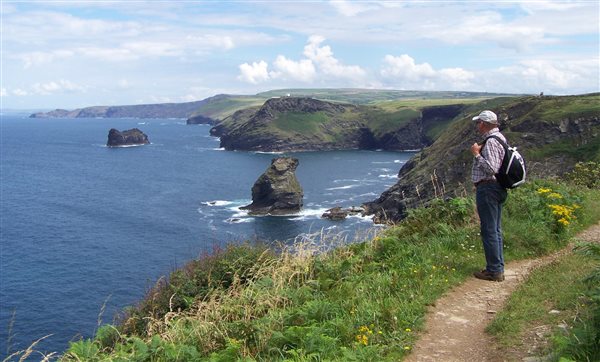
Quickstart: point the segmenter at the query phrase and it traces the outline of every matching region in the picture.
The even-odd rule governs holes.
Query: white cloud
[[[460,44],[479,43],[482,45],[497,45],[504,48],[512,49],[518,51],[525,51],[531,48],[535,44],[546,42],[544,29],[533,24],[526,24],[522,25],[510,23],[503,19],[501,15],[495,12],[485,12],[470,17],[466,17],[454,24],[445,23],[445,26],[437,26],[435,31],[432,31],[429,36],[443,41],[450,44]]]
[[[549,94],[574,94],[600,90],[600,71],[598,67],[600,58],[569,61],[527,60],[514,65],[501,67],[491,73],[487,81],[489,86],[494,88],[505,87],[508,91],[519,92],[537,93],[543,91]]]
[[[354,80],[358,80],[366,75],[366,71],[359,66],[351,65],[343,65],[334,57],[330,47],[328,46],[320,46],[320,44],[326,40],[323,36],[314,35],[309,38],[308,43],[304,48],[303,54],[309,59],[313,61],[321,73],[328,76],[332,76],[336,78],[345,78]]]
[[[303,59],[299,61],[295,61],[288,59],[283,55],[279,55],[276,59],[273,65],[276,70],[271,72],[270,75],[273,78],[290,79],[305,82],[309,82],[314,80],[316,76],[316,70],[313,62],[309,59]]]
[[[52,81],[45,83],[37,83],[33,84],[32,88],[32,92],[36,94],[43,95],[48,95],[58,93],[81,92],[85,92],[85,87],[84,87],[67,80],[61,79],[57,81]]]
[[[16,96],[26,96],[30,94],[26,91],[19,88],[12,90],[12,94]]]
[[[539,11],[551,10],[552,11],[560,11],[560,12],[584,6],[586,6],[580,2],[568,2],[560,1],[562,2],[543,0],[538,0],[534,1],[528,0],[530,1],[522,1],[519,6],[528,13],[532,14]]]
[[[3,87],[1,88],[0,89],[0,97],[6,97],[8,95],[7,90],[7,89]]]
[[[235,43],[232,37],[228,35],[220,35],[209,34],[205,35],[198,36],[194,35],[187,35],[186,40],[197,46],[199,45],[205,47],[218,48],[226,50],[230,50],[235,47]]]
[[[374,9],[378,8],[375,4],[366,2],[352,2],[344,0],[333,0],[329,2],[338,12],[345,16],[352,17],[364,12]]]
[[[355,82],[351,85],[357,86],[356,82],[363,82],[367,72],[358,66],[341,64],[339,60],[335,58],[329,46],[319,46],[326,38],[319,36],[312,36],[308,39],[308,43],[304,48],[303,54],[306,58],[298,61],[292,60],[282,55],[278,55],[273,64],[274,70],[270,72],[268,70],[268,64],[264,61],[240,64],[239,68],[241,73],[237,79],[256,84],[273,79],[290,80],[309,82],[317,78],[326,79],[334,81],[346,81]]]
[[[122,89],[127,89],[131,87],[131,83],[126,79],[121,79],[117,82],[117,86]]]
[[[261,60],[260,62],[253,62],[252,64],[244,63],[238,66],[241,73],[238,77],[239,80],[245,81],[250,83],[255,84],[269,80],[268,64],[264,61]]]
[[[74,52],[70,50],[55,50],[48,52],[36,52],[26,53],[19,56],[23,62],[24,69],[28,69],[34,66],[38,66],[58,60],[65,59],[73,56]]]
[[[404,54],[398,57],[390,55],[386,55],[384,59],[384,65],[380,72],[385,82],[396,86],[403,89],[426,89],[449,90],[464,90],[471,86],[471,81],[475,76],[472,72],[459,68],[445,68],[437,71],[428,63],[417,64],[413,58],[406,54]]]

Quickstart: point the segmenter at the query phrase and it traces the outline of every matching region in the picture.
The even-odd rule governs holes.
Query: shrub
[[[577,185],[584,186],[590,188],[600,189],[600,162],[588,161],[590,162],[578,162],[575,166],[573,170],[565,175],[565,178],[569,181]]]

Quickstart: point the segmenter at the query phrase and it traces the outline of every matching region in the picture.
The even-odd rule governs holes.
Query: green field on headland
[[[453,286],[461,283],[484,264],[473,200],[467,197],[444,201],[436,198],[427,208],[414,209],[404,221],[347,246],[333,236],[331,242],[340,244],[327,252],[309,242],[277,253],[264,246],[244,244],[231,246],[187,265],[156,285],[139,305],[127,311],[119,326],[105,325],[100,327],[95,338],[74,342],[60,360],[109,361],[313,361],[317,360],[346,361],[397,361],[409,353],[421,330],[427,307]],[[595,183],[591,189],[581,185],[589,171],[568,181],[537,180],[511,191],[504,212],[506,261],[541,256],[563,247],[575,233],[600,219],[600,191]],[[599,301],[588,299],[583,303],[589,310],[597,310]]]

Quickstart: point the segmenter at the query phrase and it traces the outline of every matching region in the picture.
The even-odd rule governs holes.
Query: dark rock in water
[[[243,207],[240,209],[250,210],[250,215],[284,215],[298,212],[302,208],[303,202],[303,191],[295,175],[295,171],[299,163],[298,159],[287,157],[280,157],[272,160],[270,167],[261,175],[252,187],[252,204]]]
[[[107,146],[112,147],[116,147],[134,145],[138,145],[149,144],[148,136],[140,130],[136,128],[127,130],[121,132],[116,129],[112,128],[109,132],[108,137]]]
[[[325,211],[322,215],[322,219],[323,218],[329,219],[335,221],[344,220],[347,216],[351,215],[362,214],[365,210],[360,207],[353,207],[347,208],[335,207]]]
[[[348,214],[349,213],[340,207],[335,207],[330,209],[329,209],[324,213],[323,213],[322,217],[325,218],[336,221],[340,220],[344,220],[348,215]]]

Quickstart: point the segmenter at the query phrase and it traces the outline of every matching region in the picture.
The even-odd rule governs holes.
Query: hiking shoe
[[[496,273],[488,271],[485,268],[484,270],[477,272],[473,273],[474,276],[479,279],[492,281],[496,281],[500,282],[505,280],[504,273],[502,272],[496,272]]]

